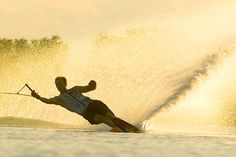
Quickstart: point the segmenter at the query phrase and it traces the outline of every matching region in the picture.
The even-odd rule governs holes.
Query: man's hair
[[[66,85],[67,85],[67,81],[65,77],[61,76],[55,78],[55,82],[58,80],[62,80],[65,84]]]

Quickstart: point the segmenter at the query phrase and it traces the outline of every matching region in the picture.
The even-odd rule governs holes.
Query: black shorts
[[[102,101],[96,100],[92,100],[94,101],[90,103],[87,108],[85,112],[82,116],[87,120],[88,120],[90,124],[99,124],[99,123],[94,121],[95,114],[96,115],[104,115],[108,112],[109,112],[114,115],[114,114]]]

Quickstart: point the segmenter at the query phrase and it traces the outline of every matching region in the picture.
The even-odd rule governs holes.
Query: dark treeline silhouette
[[[49,50],[57,51],[58,50],[66,49],[67,47],[62,41],[60,37],[56,35],[55,35],[50,38],[44,37],[46,38],[38,39],[28,40],[24,38],[18,39],[12,39],[0,38],[0,54],[3,53],[15,53],[20,52],[18,53],[33,52],[40,53]]]

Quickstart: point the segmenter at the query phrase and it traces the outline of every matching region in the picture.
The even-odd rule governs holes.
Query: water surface
[[[236,136],[231,135],[229,136],[206,136],[194,134],[157,133],[153,134],[149,133],[140,134],[130,133],[114,133],[103,131],[89,131],[78,129],[53,129],[27,128],[5,127],[0,127],[0,156],[17,157],[49,157],[53,156],[62,157],[84,156],[88,157],[92,157],[96,156],[101,157],[130,157],[134,156],[138,157],[149,156],[159,156],[164,157],[181,156],[196,157],[200,156],[213,157],[220,157],[225,156],[230,157],[234,157],[236,152],[235,145],[236,147]]]

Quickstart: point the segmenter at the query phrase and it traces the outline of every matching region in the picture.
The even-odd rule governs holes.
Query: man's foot
[[[120,129],[124,132],[131,132],[135,133],[136,132],[140,132],[139,129],[125,121],[119,118],[115,118],[114,120],[113,118],[113,122],[117,127],[118,128]]]

